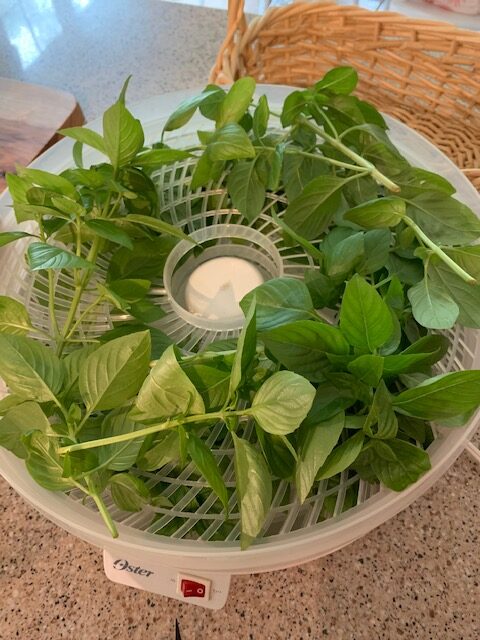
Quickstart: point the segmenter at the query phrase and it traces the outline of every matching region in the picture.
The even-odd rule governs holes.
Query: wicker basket
[[[244,12],[244,0],[229,0],[227,33],[211,75],[212,82],[228,83],[243,75],[251,75],[259,82],[305,86],[313,85],[331,66],[350,65],[356,68],[360,77],[358,93],[385,112],[391,114],[426,136],[452,159],[480,190],[480,34],[457,28],[446,23],[412,19],[390,12],[372,12],[352,6],[339,6],[320,2],[308,3],[300,2],[285,6],[269,8],[264,15],[247,22]]]

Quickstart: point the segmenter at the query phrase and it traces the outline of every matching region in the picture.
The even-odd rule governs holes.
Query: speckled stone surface
[[[108,582],[103,573],[101,552],[57,528],[25,504],[5,482],[0,480],[0,640],[174,640],[174,621],[178,618],[183,640],[411,640],[480,640],[480,515],[479,468],[464,454],[445,477],[421,499],[398,516],[344,550],[303,566],[270,574],[234,577],[226,608],[214,613]],[[61,0],[40,3],[0,0],[0,74],[69,90],[77,96],[88,119],[97,117],[115,98],[125,76],[134,73],[128,96],[132,102],[165,92],[204,84],[225,30],[225,12],[148,0]],[[34,6],[53,7],[62,29],[24,69],[17,50],[1,33],[11,31],[12,21],[24,5],[29,7],[29,25],[45,25],[45,16],[35,14]]]
[[[0,554],[2,561],[0,573],[0,639],[8,640],[174,640],[174,621],[178,618],[183,640],[369,640],[478,640],[480,636],[480,494],[478,488],[478,467],[464,454],[437,485],[407,510],[352,545],[328,557],[294,568],[269,574],[234,577],[227,606],[219,612],[210,612],[161,597],[111,583],[104,577],[100,551],[76,539],[50,523],[30,508],[2,480],[0,484]]]

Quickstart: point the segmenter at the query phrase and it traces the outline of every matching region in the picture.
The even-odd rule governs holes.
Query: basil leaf
[[[428,379],[415,387],[405,390],[393,398],[393,405],[396,411],[419,418],[427,420],[439,420],[448,419],[467,412],[480,405],[480,371],[458,371],[440,375]]]
[[[145,331],[118,338],[103,345],[90,354],[86,360],[81,366],[79,374],[79,384],[80,392],[88,411],[113,409],[123,405],[136,394],[147,374],[150,358],[150,333]]]
[[[138,439],[103,446],[98,448],[98,463],[108,469],[116,471],[122,471],[130,469],[134,464],[142,444],[142,439]],[[101,438],[105,438],[133,432],[144,426],[133,422],[128,416],[129,407],[126,408],[116,409],[109,413],[102,422],[101,433]]]
[[[247,548],[253,540],[260,532],[270,508],[272,497],[272,485],[269,471],[266,463],[262,455],[255,447],[245,440],[232,433],[235,450],[235,469],[237,500],[239,505],[241,526],[241,549]]]
[[[230,173],[227,179],[227,186],[229,194],[232,199],[233,206],[236,208],[246,217],[249,222],[253,222],[260,213],[264,205],[265,201],[266,189],[259,176],[256,167],[257,159],[250,161],[242,161],[237,163]]]
[[[249,412],[255,419],[261,428],[269,433],[277,435],[286,435],[296,430],[305,418],[312,404],[315,394],[315,389],[306,379],[290,371],[280,371],[272,375],[260,388],[254,398]]]
[[[410,302],[412,306],[412,312],[415,319],[419,324],[427,328],[436,329],[444,329],[451,328],[455,323],[459,315],[459,308],[449,294],[442,285],[435,284],[427,275],[416,285],[410,288],[407,293]]]
[[[118,101],[108,109],[105,112],[103,116],[103,139],[106,152],[114,168],[120,167],[128,163],[133,159],[143,146],[144,142],[144,135],[142,126],[139,120],[132,115],[125,106],[125,94],[130,77],[125,83]]]
[[[420,371],[440,360],[446,353],[449,347],[449,341],[445,336],[439,335],[430,335],[420,339],[399,354],[385,356],[383,359],[385,376],[397,375],[403,373],[411,373],[416,371]]]
[[[133,249],[133,245],[129,235],[124,231],[116,226],[112,221],[100,219],[92,219],[85,222],[85,226],[99,236],[110,241],[125,247],[129,249]]]
[[[270,434],[265,432],[256,424],[256,434],[265,458],[273,476],[284,479],[289,479],[292,477],[296,462],[290,450],[285,444],[284,437]]]
[[[186,159],[192,157],[192,154],[184,150],[168,148],[162,148],[158,149],[152,149],[141,153],[134,158],[130,163],[136,167],[139,167],[143,169],[156,169],[163,165],[181,161]]]
[[[10,394],[0,399],[0,416],[6,414],[10,409],[19,405],[25,402],[25,398],[24,398]]]
[[[468,243],[480,237],[480,221],[470,208],[451,197],[435,191],[425,191],[407,200],[407,213],[435,243],[456,244]]]
[[[314,307],[318,309],[326,307],[335,307],[340,295],[338,286],[336,284],[333,280],[316,269],[306,269],[304,272],[304,281],[309,291]]]
[[[31,237],[33,235],[25,232],[17,231],[11,231],[9,232],[4,232],[0,233],[0,247],[4,246],[19,239],[26,237]]]
[[[101,135],[94,131],[83,127],[73,127],[61,129],[57,132],[62,135],[73,139],[83,144],[86,144],[106,155],[107,155],[104,141]]]
[[[31,271],[44,270],[58,270],[68,268],[93,269],[95,265],[80,257],[68,251],[55,246],[40,242],[35,242],[30,244],[27,250],[27,257]]]
[[[235,123],[239,122],[247,110],[252,100],[256,84],[255,80],[251,77],[246,76],[241,78],[234,82],[221,104],[219,110],[219,116],[215,126],[219,129],[230,123]]]
[[[122,280],[110,281],[107,288],[128,302],[136,302],[145,298],[150,289],[151,283],[149,280],[143,279],[120,279]]]
[[[140,300],[130,304],[129,311],[133,317],[141,322],[148,323],[153,323],[165,316],[165,312],[161,306],[149,300]]]
[[[177,360],[174,345],[167,348],[151,370],[139,392],[135,404],[136,408],[131,413],[132,418],[137,421],[167,418],[178,415],[203,414],[206,409],[202,398],[188,377],[182,370]]]
[[[447,254],[459,265],[473,277],[478,280],[480,280],[480,245],[473,246],[468,246],[448,248],[444,249]]]
[[[19,177],[24,179],[32,185],[36,185],[43,188],[56,193],[67,196],[75,200],[79,200],[79,195],[74,186],[68,180],[61,176],[37,169],[23,167],[17,165],[17,172]]]
[[[229,397],[230,377],[231,372],[230,368],[226,367],[223,357],[219,355],[219,360],[218,364],[213,361],[211,366],[193,361],[185,361],[181,363],[181,368],[187,375],[201,396],[205,404],[205,410],[212,411],[221,408],[227,401]]]
[[[135,465],[142,470],[150,471],[154,471],[173,461],[178,460],[180,456],[179,447],[179,436],[177,431],[172,430],[156,434],[155,443],[152,447],[143,453],[143,456],[141,452]]]
[[[366,202],[351,209],[344,214],[344,219],[348,220],[365,228],[373,229],[394,227],[400,223],[405,214],[406,210],[405,200],[395,197],[385,197]]]
[[[262,334],[261,338],[267,348],[279,362],[287,368],[303,376],[312,381],[320,381],[324,379],[325,370],[329,368],[329,363],[325,356],[325,352],[337,354],[349,354],[349,346],[339,329],[322,323],[308,320],[300,320],[270,330]]]
[[[51,438],[40,431],[34,431],[23,436],[23,443],[27,451],[26,467],[31,476],[40,486],[51,491],[65,491],[74,487],[75,485],[71,479],[63,477],[63,467]]]
[[[91,353],[96,350],[100,346],[97,344],[89,344],[64,355],[63,362],[66,373],[66,380],[64,393],[69,396],[72,395],[80,399],[78,384],[79,373],[82,366]]]
[[[305,319],[311,317],[314,312],[313,305],[308,289],[302,281],[292,278],[282,277],[267,281],[254,289],[245,296],[240,303],[243,313],[247,313],[254,300],[256,305],[257,331],[264,331],[279,325],[299,319]]]
[[[321,80],[315,84],[315,89],[319,91],[323,91],[327,90],[335,94],[350,94],[356,88],[358,81],[358,75],[355,69],[351,67],[336,67],[327,72]]]
[[[255,109],[253,119],[253,131],[255,136],[259,139],[263,137],[266,133],[270,114],[267,97],[263,94],[259,99],[257,107]]]
[[[237,342],[237,347],[231,371],[229,390],[229,395],[231,398],[245,377],[248,368],[254,359],[256,352],[256,322],[255,303],[254,300],[251,304],[245,317],[245,322]]]
[[[140,224],[156,231],[159,233],[170,235],[179,239],[188,241],[193,243],[193,240],[179,228],[164,221],[154,217],[138,214],[129,214],[120,220],[123,220],[135,224]]]
[[[390,254],[386,264],[387,269],[390,275],[397,277],[405,284],[414,285],[421,281],[424,276],[424,270],[422,262],[417,259],[405,259],[392,252]]]
[[[130,473],[119,473],[114,475],[110,478],[108,483],[113,501],[119,509],[126,511],[133,512],[141,511],[144,506],[150,502],[150,492],[144,481],[140,478]]]
[[[412,444],[400,439],[396,439],[385,442],[381,442],[377,440],[373,442],[373,449],[376,455],[371,461],[371,465],[374,472],[382,483],[387,487],[395,491],[401,491],[418,480],[425,473],[431,469],[431,465],[428,453]]]
[[[382,376],[384,364],[384,358],[380,356],[376,355],[365,354],[365,355],[360,356],[348,364],[347,368],[352,374],[360,380],[371,386],[376,386],[379,382]]]
[[[356,275],[347,283],[340,310],[340,329],[350,343],[354,346],[367,349],[371,352],[386,342],[392,334],[394,328],[389,309],[373,286],[369,284],[360,276]]]
[[[166,349],[166,348],[172,344],[171,338],[161,331],[153,327],[149,327],[143,324],[131,323],[127,324],[122,324],[111,330],[106,332],[99,337],[100,342],[105,343],[122,336],[144,331],[148,331],[150,333],[152,350],[151,355],[152,359],[158,359]]]
[[[294,154],[290,152],[285,154],[282,172],[284,186],[289,202],[292,201],[299,196],[307,185],[320,174],[326,174],[328,170],[328,165],[321,161],[305,157],[299,154]],[[292,151],[291,146],[288,150]]]
[[[319,470],[325,462],[337,443],[343,430],[345,422],[345,416],[343,411],[338,413],[325,422],[321,422],[305,430],[305,437],[300,447],[297,465],[295,475],[295,483],[300,503],[303,503],[309,494]]]
[[[164,126],[163,131],[171,131],[179,128],[188,123],[194,114],[198,106],[208,99],[218,91],[217,87],[203,92],[199,95],[188,98],[181,102],[177,108],[170,116]]]
[[[346,180],[337,177],[322,175],[309,182],[301,194],[290,203],[285,211],[284,220],[293,230],[309,240],[318,238],[328,227],[341,202],[341,191]]]
[[[387,439],[394,438],[398,430],[398,424],[397,419],[392,407],[392,399],[385,384],[382,379],[375,392],[372,404],[363,426],[363,430],[370,438]],[[371,428],[376,425],[376,429]]]
[[[25,402],[9,409],[0,421],[0,445],[11,452],[19,458],[27,458],[27,450],[22,440],[23,435],[35,430],[46,432],[50,427],[50,423],[39,405],[34,402]]]
[[[326,255],[325,265],[328,277],[337,278],[341,276],[345,276],[352,271],[355,266],[361,259],[365,253],[364,238],[364,233],[355,233],[336,243],[332,249]]]
[[[364,258],[356,268],[357,272],[361,275],[365,275],[372,274],[386,266],[390,255],[390,247],[392,240],[392,235],[390,231],[386,229],[375,229],[366,232],[364,235]]]
[[[281,123],[284,128],[294,123],[297,117],[303,110],[306,103],[303,91],[295,91],[288,95],[284,102],[281,115]]]
[[[52,350],[40,343],[26,337],[14,335],[0,335],[0,376],[9,388],[11,393],[28,400],[43,402],[56,401],[56,396],[62,387],[64,376],[64,371],[62,363]]]
[[[0,296],[0,333],[4,333],[20,335],[25,335],[33,328],[31,322],[28,312],[22,304],[15,299],[5,296]]]
[[[428,269],[428,275],[434,285],[442,288],[445,292],[456,304],[459,310],[458,322],[465,327],[480,328],[480,285],[473,286],[467,283],[453,272],[443,263],[437,261],[432,257],[429,262]]]
[[[255,150],[245,130],[238,124],[234,123],[230,123],[217,130],[214,138],[207,147],[209,158],[212,162],[247,158],[252,158],[256,155]]]
[[[177,240],[169,236],[163,236],[153,239],[149,239],[135,240],[133,244],[133,250],[122,248],[117,249],[112,256],[108,269],[108,280],[118,280],[128,278],[152,279],[157,278],[159,273],[162,273],[166,259],[177,242]]]
[[[335,448],[328,456],[326,460],[317,473],[316,480],[320,480],[329,478],[343,471],[353,464],[361,452],[364,440],[364,433],[360,431]]]
[[[220,471],[215,457],[211,451],[202,440],[190,432],[187,438],[187,451],[195,465],[207,481],[210,486],[221,502],[225,510],[228,511],[228,492],[222,475]]]

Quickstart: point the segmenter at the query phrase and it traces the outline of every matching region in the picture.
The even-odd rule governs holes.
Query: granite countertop
[[[302,566],[269,574],[233,577],[228,605],[216,613],[108,582],[103,573],[101,551],[60,530],[26,504],[2,479],[0,485],[0,640],[174,640],[174,621],[178,618],[183,640],[319,640],[325,637],[334,640],[479,640],[480,566],[479,542],[480,516],[479,470],[465,452],[439,483],[411,507],[354,544],[330,556]],[[226,12],[154,0],[0,0],[0,54],[0,75],[49,85],[70,91],[77,97],[88,119],[96,117],[114,100],[126,75],[133,74],[128,96],[132,102],[160,93],[202,85],[206,80],[226,28]]]

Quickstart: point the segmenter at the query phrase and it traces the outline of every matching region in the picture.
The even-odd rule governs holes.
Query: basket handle
[[[232,69],[229,62],[230,54],[234,46],[236,39],[246,31],[247,27],[247,23],[244,11],[244,0],[228,0],[227,25],[227,32],[216,59],[215,64],[210,73],[209,80],[211,82],[226,83],[233,82],[236,74],[234,69]]]

